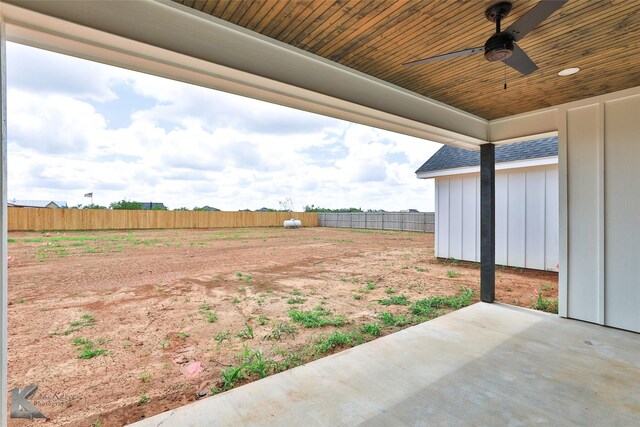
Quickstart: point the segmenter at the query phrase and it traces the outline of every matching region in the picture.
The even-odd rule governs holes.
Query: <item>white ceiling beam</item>
[[[271,102],[464,148],[475,148],[488,140],[488,121],[458,109],[414,93],[296,48],[167,0],[142,0],[126,2],[101,0],[88,2],[68,1],[3,0],[2,7],[9,40],[58,52]]]

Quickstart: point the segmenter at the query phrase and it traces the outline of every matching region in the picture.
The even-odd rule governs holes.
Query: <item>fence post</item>
[[[367,214],[365,211],[365,227],[363,228],[368,229]]]
[[[404,213],[401,213],[401,218],[400,225],[401,231],[404,231],[404,217],[405,217]]]
[[[352,229],[353,227],[353,219],[354,213],[351,213],[350,216],[350,227],[348,227]]]

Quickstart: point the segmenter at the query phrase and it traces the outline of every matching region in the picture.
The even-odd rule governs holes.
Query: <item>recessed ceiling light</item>
[[[569,68],[562,70],[559,72],[558,73],[559,76],[569,76],[575,74],[580,71],[580,68],[576,67],[572,67],[574,68]]]

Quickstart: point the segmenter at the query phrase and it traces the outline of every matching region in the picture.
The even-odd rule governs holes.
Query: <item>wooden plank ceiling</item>
[[[443,1],[369,0],[175,0],[188,6],[407,89],[488,119],[494,119],[640,85],[640,0],[571,0],[518,43],[540,68],[527,77],[500,63],[490,63],[480,54],[403,68],[402,63],[439,54],[482,45],[495,32],[494,24],[485,19],[484,10],[496,0]],[[504,29],[536,4],[539,0],[514,0],[512,11],[503,24]],[[558,71],[569,67],[580,67],[582,71],[570,77],[557,77]],[[506,78],[507,90],[502,89]]]

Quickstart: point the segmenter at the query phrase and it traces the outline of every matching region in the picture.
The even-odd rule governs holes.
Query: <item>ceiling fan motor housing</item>
[[[485,51],[484,55],[487,60],[491,62],[501,61],[508,58],[513,54],[514,44],[513,38],[508,34],[500,32],[489,38],[485,44]]]

